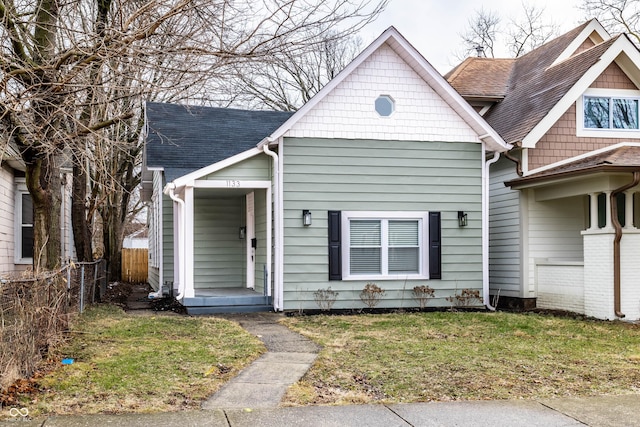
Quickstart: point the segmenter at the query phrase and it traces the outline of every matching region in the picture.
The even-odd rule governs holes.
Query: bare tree
[[[261,108],[285,111],[294,111],[308,101],[327,83],[337,75],[346,65],[352,61],[359,52],[361,47],[361,39],[354,35],[342,38],[337,38],[330,32],[319,37],[310,48],[295,55],[286,52],[265,62],[256,62],[249,64],[237,64],[234,78],[230,80],[227,90],[229,92],[228,105],[240,105],[244,107]]]
[[[552,38],[558,35],[559,29],[558,25],[550,21],[545,21],[544,16],[544,8],[535,7],[535,5],[522,3],[524,16],[520,19],[511,19],[507,32],[507,43],[510,54],[514,57],[518,57],[540,46],[548,41]]]
[[[0,117],[4,139],[17,145],[25,162],[27,186],[34,202],[34,262],[37,267],[55,268],[60,263],[60,171],[63,159],[71,153],[74,169],[74,226],[77,230],[76,245],[81,246],[82,258],[89,256],[91,244],[86,244],[96,214],[119,221],[125,216],[139,158],[140,108],[142,99],[171,99],[179,94],[185,99],[208,98],[204,75],[211,81],[229,74],[237,63],[267,62],[271,58],[284,57],[307,51],[325,35],[334,40],[352,35],[377,16],[387,1],[363,0],[334,0],[312,3],[301,0],[271,1],[231,0],[80,0],[72,3],[59,0],[0,0]],[[115,213],[107,213],[112,206],[126,206]]]
[[[494,49],[500,29],[500,23],[502,19],[496,12],[481,8],[480,10],[476,10],[474,16],[468,20],[468,28],[466,32],[460,35],[466,48],[464,57],[477,51],[479,56],[482,49],[482,54],[489,57],[495,57],[494,53]]]
[[[636,44],[640,45],[640,0],[584,0],[581,7],[587,17],[597,17],[603,26],[612,33],[627,33],[635,38]]]
[[[543,44],[558,34],[559,26],[546,18],[544,9],[522,2],[522,15],[514,18],[509,18],[506,25],[501,25],[503,18],[495,11],[476,10],[474,16],[468,20],[468,30],[461,35],[464,47],[462,54],[455,54],[461,60],[472,54],[476,54],[495,58],[497,51],[506,50],[511,57],[518,57]]]

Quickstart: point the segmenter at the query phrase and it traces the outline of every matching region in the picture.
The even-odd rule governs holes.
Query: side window
[[[15,220],[15,264],[23,264],[32,263],[34,242],[34,229],[33,225],[34,219],[32,198],[26,189],[24,183],[18,182],[16,187]]]

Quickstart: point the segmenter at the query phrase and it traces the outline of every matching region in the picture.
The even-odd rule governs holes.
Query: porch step
[[[273,311],[273,305],[248,305],[246,306],[238,305],[235,306],[205,306],[197,307],[191,306],[186,308],[189,315],[215,314],[226,313],[241,313],[264,312],[268,312]]]
[[[234,296],[198,296],[190,298],[185,298],[180,302],[187,310],[188,314],[238,313],[265,311],[269,311],[273,310],[272,301],[271,297],[260,295],[236,295]]]

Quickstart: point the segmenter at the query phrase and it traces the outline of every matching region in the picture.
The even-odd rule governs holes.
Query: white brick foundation
[[[586,315],[602,319],[607,319],[611,320],[615,319],[613,299],[613,244],[614,236],[613,232],[604,232],[600,231],[594,234],[587,232],[583,233],[584,245],[584,312]]]
[[[636,320],[640,319],[640,234],[637,230],[634,232],[628,232],[624,233],[621,241],[621,311],[625,316],[624,320]]]

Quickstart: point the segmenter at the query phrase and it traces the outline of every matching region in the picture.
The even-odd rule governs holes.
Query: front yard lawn
[[[218,318],[173,316],[139,316],[127,314],[115,306],[104,305],[89,308],[74,324],[69,342],[61,348],[55,350],[57,369],[34,381],[40,392],[23,396],[14,406],[27,408],[32,416],[52,414],[146,412],[170,411],[199,408],[202,401],[214,392],[266,350],[263,344],[235,323]],[[60,365],[61,358],[74,358],[73,364]],[[8,409],[1,412],[5,417]]]
[[[285,318],[284,324],[319,343],[324,347],[312,369],[287,394],[285,403],[289,405],[432,401],[535,398],[605,394],[640,394],[640,326],[619,322],[606,322],[533,314],[446,312],[343,316],[306,316]]]

